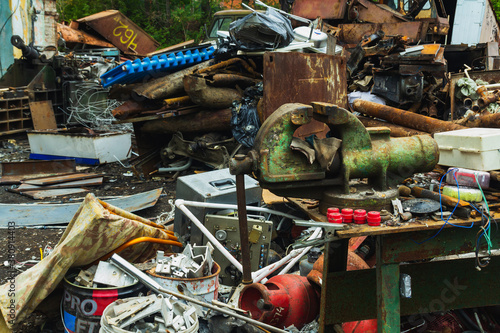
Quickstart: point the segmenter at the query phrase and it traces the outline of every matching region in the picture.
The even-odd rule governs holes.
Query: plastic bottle
[[[465,186],[478,188],[478,185],[476,181],[476,176],[481,188],[485,189],[489,187],[490,180],[490,176],[489,172],[480,171],[467,169],[463,168],[450,168],[446,176],[446,183],[452,185],[456,185],[456,184]]]
[[[314,264],[321,254],[321,250],[316,247],[312,247],[314,248],[311,248],[307,255],[307,258],[303,259],[299,262],[299,267],[300,275],[303,276],[307,276],[312,269]]]

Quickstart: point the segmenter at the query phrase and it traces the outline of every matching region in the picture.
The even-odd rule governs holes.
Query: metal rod
[[[212,234],[194,215],[183,203],[182,199],[175,200],[175,205],[194,223],[217,249],[236,267],[239,271],[243,272],[243,268],[236,258],[230,254],[227,250]]]
[[[130,263],[115,253],[111,258],[111,261],[126,272],[140,281],[154,291],[171,295],[180,299],[183,299],[192,303],[205,307],[236,318],[276,333],[286,333],[286,331],[248,317],[239,314],[227,309],[218,307],[191,297],[162,288],[159,283],[135,267]]]
[[[244,174],[236,174],[236,190],[238,210],[238,215],[240,234],[240,243],[242,259],[243,275],[242,284],[251,284],[252,280],[249,244],[249,238],[247,218],[246,202]]]
[[[396,125],[407,126],[422,131],[430,133],[463,129],[467,128],[447,121],[444,121],[433,118],[420,115],[410,112],[385,105],[359,99],[356,99],[353,103],[353,108],[355,111],[386,120]]]
[[[207,202],[189,201],[182,199],[176,199],[176,205],[181,204],[187,206],[201,207],[205,208],[226,209],[238,209],[238,205],[230,204],[213,203]],[[246,209],[252,211],[256,211],[285,217],[291,219],[300,219],[299,217],[278,211],[263,207],[247,206]]]

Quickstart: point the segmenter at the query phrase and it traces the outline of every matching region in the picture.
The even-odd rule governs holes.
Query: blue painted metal
[[[105,88],[115,84],[121,84],[138,82],[148,76],[154,77],[162,73],[174,72],[186,67],[192,66],[203,61],[211,59],[215,50],[213,46],[210,47],[184,51],[185,52],[172,53],[168,55],[154,56],[150,58],[138,59],[131,61],[127,61],[121,65],[112,69],[101,76],[101,84]]]
[[[65,156],[49,155],[33,153],[30,153],[29,159],[40,160],[75,160],[76,164],[93,165],[97,165],[101,164],[99,159],[88,158],[76,157]]]
[[[0,29],[2,29],[0,32],[0,45],[4,45],[0,49],[0,74],[4,75],[8,68],[14,61],[13,47],[10,42],[13,32],[12,34],[11,10],[9,1],[0,1]]]

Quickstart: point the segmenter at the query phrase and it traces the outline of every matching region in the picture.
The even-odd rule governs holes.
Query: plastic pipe
[[[192,158],[189,158],[186,164],[185,164],[181,166],[174,167],[170,167],[158,168],[158,172],[160,173],[167,172],[174,172],[187,170],[192,164]]]
[[[187,201],[182,199],[176,199],[176,206],[178,202],[183,205],[187,206],[202,207],[206,208],[227,209],[238,209],[237,205],[232,204],[209,203],[205,202]],[[246,209],[250,211],[256,211],[261,212],[268,213],[293,219],[300,219],[299,217],[284,213],[274,210],[268,208],[251,206],[246,206]]]
[[[102,257],[96,261],[104,261],[111,257],[114,253],[116,253],[120,252],[126,248],[133,245],[144,242],[147,242],[160,244],[177,246],[182,248],[183,246],[180,242],[176,241],[156,238],[150,237],[140,237],[129,241],[123,244],[114,250],[110,252]]]

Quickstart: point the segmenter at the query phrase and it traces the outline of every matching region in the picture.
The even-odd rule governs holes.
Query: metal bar
[[[242,284],[252,284],[252,275],[250,257],[248,229],[246,203],[244,174],[236,174],[236,189],[238,210],[238,214],[240,238],[240,243],[242,259],[243,273]]]
[[[339,241],[330,242],[325,245],[325,257],[323,271],[323,276],[322,280],[325,281],[328,276],[333,273],[346,271],[347,267],[347,260],[349,240],[347,239],[343,239]],[[341,321],[335,322],[329,320],[332,311],[331,310],[333,304],[342,304],[345,300],[334,291],[337,289],[335,283],[323,283],[321,290],[321,299],[319,323],[320,325],[319,333],[333,332],[335,324],[341,323]]]
[[[353,106],[354,110],[368,115],[386,120],[394,124],[410,127],[424,132],[432,133],[463,129],[468,128],[453,123],[432,118],[412,113],[407,111],[384,105],[359,99],[354,101]]]
[[[125,271],[139,280],[144,284],[156,292],[168,294],[173,296],[207,308],[211,309],[235,318],[242,320],[251,324],[273,332],[281,333],[285,333],[286,331],[256,320],[244,316],[227,309],[218,307],[191,297],[162,288],[160,284],[135,267],[127,261],[115,253],[111,258],[112,262]]]
[[[376,241],[377,249],[376,247],[377,263],[376,268],[377,302],[377,317],[378,333],[396,333],[400,332],[400,309],[399,286],[399,264],[388,264],[384,263],[383,258],[384,247],[383,240],[383,235],[377,237]]]

